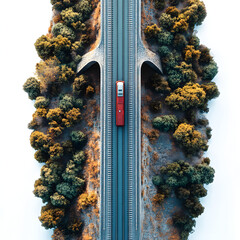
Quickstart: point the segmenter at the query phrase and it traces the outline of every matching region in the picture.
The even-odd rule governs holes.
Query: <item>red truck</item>
[[[125,88],[125,86],[124,81],[117,81],[116,84],[116,126],[124,126],[124,117],[125,119],[124,110]]]

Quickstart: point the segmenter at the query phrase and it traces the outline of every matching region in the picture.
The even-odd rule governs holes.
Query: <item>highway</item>
[[[78,66],[78,72],[82,73],[93,64],[97,62],[100,66],[101,78],[100,104],[101,140],[100,199],[100,230],[99,239],[105,240],[116,239],[120,240],[125,239],[137,240],[141,238],[141,128],[141,67],[144,62],[147,62],[158,71],[162,70],[158,56],[146,49],[143,45],[141,38],[141,0],[101,0],[101,39],[100,43],[96,49],[84,55],[82,60]],[[116,127],[115,120],[115,114],[116,94],[115,83],[118,79],[125,81],[125,127]]]

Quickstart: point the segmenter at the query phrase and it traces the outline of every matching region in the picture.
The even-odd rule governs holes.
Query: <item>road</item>
[[[161,68],[160,60],[156,55],[145,48],[141,40],[141,0],[102,0],[101,5],[101,39],[100,43],[96,49],[86,54],[78,66],[78,72],[80,73],[84,71],[97,61],[100,66],[101,72],[100,112],[101,130],[101,144],[100,197],[100,234],[99,238],[103,240],[117,239],[121,240],[126,239],[136,240],[141,239],[141,161],[141,69],[143,62],[147,62],[160,72]],[[116,95],[115,82],[118,80],[125,80],[125,127],[116,127],[115,120],[115,111]]]

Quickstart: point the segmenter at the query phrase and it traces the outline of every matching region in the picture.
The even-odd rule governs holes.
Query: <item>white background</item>
[[[41,207],[41,199],[35,198],[32,193],[34,181],[40,176],[40,165],[33,158],[34,150],[30,147],[29,138],[31,131],[27,129],[27,123],[31,121],[31,116],[34,111],[33,103],[28,98],[22,87],[27,78],[34,75],[35,65],[39,60],[34,47],[35,40],[43,34],[47,33],[51,16],[51,9],[50,0],[15,0],[1,2],[0,26],[0,74],[1,78],[0,111],[1,116],[0,133],[1,140],[0,149],[1,158],[0,179],[0,240],[49,240],[53,231],[47,231],[43,228],[38,220]],[[212,159],[211,165],[216,169],[215,182],[208,187],[208,196],[202,200],[205,210],[204,214],[198,218],[195,233],[191,235],[190,240],[236,240],[240,239],[238,231],[239,226],[240,204],[239,198],[240,194],[240,179],[239,138],[240,134],[239,115],[239,95],[240,81],[239,72],[240,68],[239,31],[239,15],[240,4],[239,0],[205,0],[208,15],[203,24],[198,30],[198,34],[203,44],[210,48],[219,67],[219,73],[215,79],[219,87],[221,94],[219,98],[211,102],[210,111],[207,116],[213,129],[213,136],[209,143],[210,147],[206,155]]]

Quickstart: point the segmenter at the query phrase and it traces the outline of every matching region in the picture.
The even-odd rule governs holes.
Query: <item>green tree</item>
[[[93,9],[91,4],[90,1],[86,0],[81,0],[83,1],[78,2],[75,6],[77,12],[80,13],[81,17],[82,17],[82,21],[86,21],[90,16],[91,13]]]
[[[43,96],[40,96],[36,98],[35,105],[34,103],[35,108],[46,108],[48,107],[50,102],[49,103],[49,99],[48,99]]]
[[[78,151],[80,152],[76,152],[73,156],[73,160],[76,164],[81,165],[85,162],[86,159],[86,155],[84,151]]]
[[[202,79],[205,80],[209,81],[213,79],[216,75],[218,72],[218,67],[215,61],[212,60],[209,62],[210,63],[202,67]]]
[[[40,94],[40,83],[36,78],[32,77],[30,77],[30,79],[29,77],[25,83],[24,83],[23,87],[24,91],[28,93],[28,97],[32,100],[37,98]]]
[[[59,22],[55,24],[52,29],[52,33],[54,37],[57,37],[59,35],[63,35],[61,36],[68,38],[70,41],[74,41],[76,37],[76,35],[73,30],[62,23],[60,22]]]
[[[41,178],[37,180],[36,179],[34,186],[34,190],[33,192],[35,196],[41,198],[43,202],[44,203],[49,201],[50,197],[51,193],[52,195],[53,190],[51,186],[52,185],[44,184],[42,179]]]
[[[51,199],[51,203],[53,206],[60,207],[64,207],[68,205],[69,205],[69,201],[62,195],[61,195],[57,192],[56,192],[49,198]]]
[[[76,30],[79,29],[81,29],[82,22],[83,18],[82,20],[82,15],[77,12],[74,11],[72,7],[68,8],[62,11],[61,14],[62,19],[67,26],[71,27]]]
[[[172,18],[170,14],[164,13],[162,13],[159,19],[159,21],[160,27],[161,27],[167,30],[171,30],[176,20],[176,18]]]
[[[163,116],[162,116],[154,118],[152,123],[154,128],[156,128],[160,130],[161,131],[166,132],[170,131],[175,130],[175,129],[177,125],[177,121],[178,123],[176,116],[174,115],[165,115]]]
[[[83,132],[79,131],[72,131],[70,136],[73,143],[76,148],[79,148],[84,146],[86,142],[87,138],[85,134]]]
[[[41,172],[41,176],[42,180],[45,185],[51,185],[56,184],[60,182],[61,182],[61,173],[62,175],[64,168],[63,170],[63,165],[57,162],[47,162],[43,167],[42,165]]]

